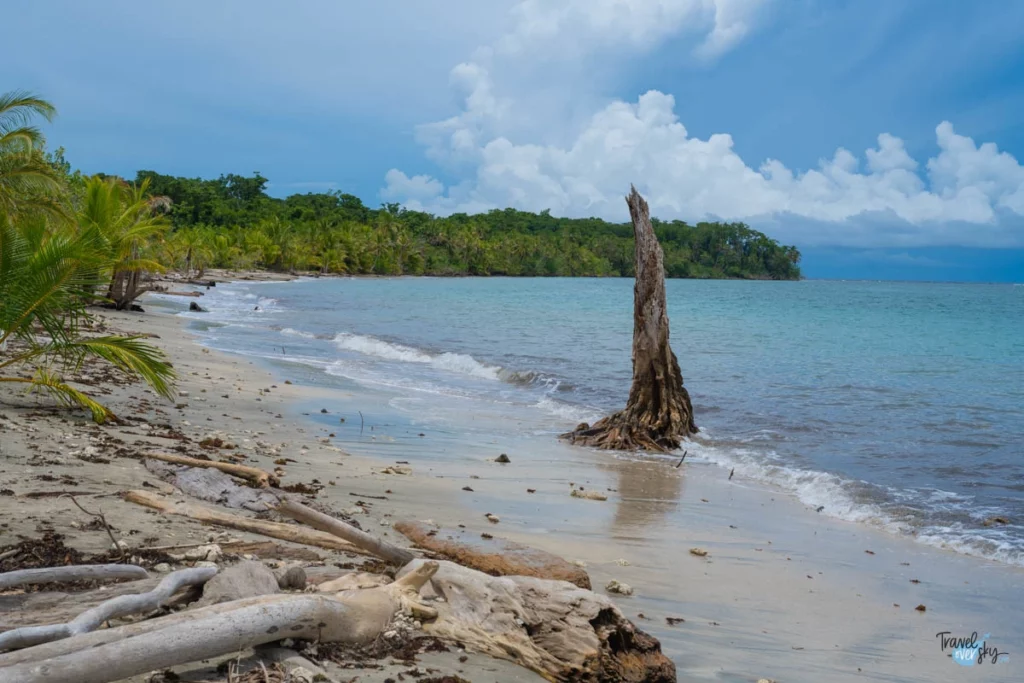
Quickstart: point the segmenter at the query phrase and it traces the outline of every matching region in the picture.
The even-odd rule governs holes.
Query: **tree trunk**
[[[677,359],[669,344],[669,322],[667,314],[664,276],[663,253],[650,221],[648,205],[633,187],[627,199],[635,234],[634,332],[632,352],[633,380],[626,408],[591,425],[584,423],[562,437],[575,444],[605,449],[666,451],[679,448],[681,440],[698,431],[694,421],[691,400],[685,387]]]

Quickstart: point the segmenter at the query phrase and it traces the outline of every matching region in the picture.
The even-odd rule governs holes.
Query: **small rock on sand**
[[[306,587],[307,581],[307,573],[302,565],[294,564],[287,567],[281,568],[274,572],[279,588],[283,590],[291,589],[296,590],[302,590]]]
[[[495,462],[505,464],[511,463],[509,458],[506,453],[502,453],[495,460]]]
[[[273,594],[279,591],[278,580],[270,569],[258,562],[242,561],[221,571],[204,585],[203,596],[196,606],[206,606],[248,597]]]
[[[690,554],[700,557],[705,557],[708,555],[708,551],[700,548],[692,548],[689,550]]]

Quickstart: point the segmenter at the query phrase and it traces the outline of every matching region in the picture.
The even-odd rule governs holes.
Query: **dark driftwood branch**
[[[634,329],[632,350],[633,374],[631,389],[625,409],[603,419],[593,425],[581,424],[574,431],[561,435],[572,443],[606,449],[669,451],[680,447],[681,440],[698,431],[694,421],[691,400],[685,387],[677,359],[670,346],[664,277],[663,253],[650,220],[648,204],[633,187],[627,200],[634,229],[636,273],[634,291]]]
[[[319,512],[292,500],[283,497],[275,509],[279,512],[298,521],[341,538],[359,548],[398,566],[402,566],[413,560],[415,556],[407,550],[393,545],[372,536],[340,520]]]
[[[188,457],[156,452],[146,452],[143,457],[155,459],[173,464],[204,468],[213,468],[234,476],[251,481],[261,488],[280,485],[279,479],[273,474],[258,468],[238,464],[201,460]]]
[[[104,622],[113,619],[154,610],[183,587],[204,583],[218,573],[215,567],[198,567],[174,572],[168,575],[152,590],[146,593],[120,596],[102,603],[84,612],[70,622],[43,626],[30,626],[16,629],[0,634],[0,651],[25,648],[94,631]]]
[[[105,564],[103,565],[75,565],[47,568],[24,569],[0,574],[0,590],[6,590],[17,586],[57,582],[88,580],[137,579],[147,578],[148,574],[144,568],[135,565]]]

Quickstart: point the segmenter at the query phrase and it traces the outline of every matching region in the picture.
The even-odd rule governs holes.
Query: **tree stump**
[[[691,400],[685,387],[677,359],[670,346],[664,277],[663,254],[650,220],[648,204],[633,187],[627,199],[635,235],[634,331],[632,350],[633,376],[631,389],[625,409],[602,419],[592,426],[584,423],[562,436],[573,444],[603,449],[668,451],[678,448],[682,440],[698,431],[694,421]]]

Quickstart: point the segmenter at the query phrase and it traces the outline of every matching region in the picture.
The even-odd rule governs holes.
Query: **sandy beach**
[[[202,348],[188,331],[186,319],[151,309],[146,314],[102,313],[114,328],[154,334],[152,341],[169,355],[179,375],[177,404],[166,403],[138,384],[115,385],[99,377],[89,387],[125,421],[119,425],[94,426],[85,414],[56,408],[49,401],[7,392],[0,397],[0,547],[55,531],[71,547],[89,555],[110,549],[108,534],[59,493],[76,491],[83,506],[100,509],[131,549],[232,539],[264,541],[258,536],[204,526],[180,517],[159,515],[120,500],[116,492],[137,488],[167,489],[138,459],[143,450],[196,450],[204,439],[221,439],[253,465],[282,472],[282,485],[318,484],[317,500],[357,517],[363,527],[395,543],[408,544],[390,525],[399,520],[428,520],[448,534],[477,540],[483,532],[547,550],[585,567],[598,593],[613,579],[633,586],[633,596],[613,596],[624,613],[656,638],[676,664],[681,681],[954,681],[962,672],[942,649],[936,633],[992,633],[989,645],[1010,654],[1008,663],[976,665],[978,681],[1019,681],[1015,656],[1024,649],[1024,622],[1015,601],[1024,593],[1024,570],[924,546],[863,525],[825,518],[783,493],[707,466],[624,459],[552,441],[549,449],[525,450],[520,443],[481,439],[477,435],[426,433],[380,419],[386,412],[371,392],[323,387],[309,371],[286,362],[271,364]],[[475,681],[540,680],[534,674],[493,659],[437,654],[419,664]],[[382,681],[403,668],[397,665],[378,670],[360,669],[348,674],[360,681]],[[569,497],[572,485],[603,492],[606,502]],[[364,560],[317,550],[327,564]],[[666,511],[684,510],[685,527],[670,525]],[[209,664],[190,669],[194,681],[213,674]],[[384,473],[395,463],[407,464],[411,474]],[[672,553],[651,550],[668,537]],[[506,452],[511,463],[495,463]]]

